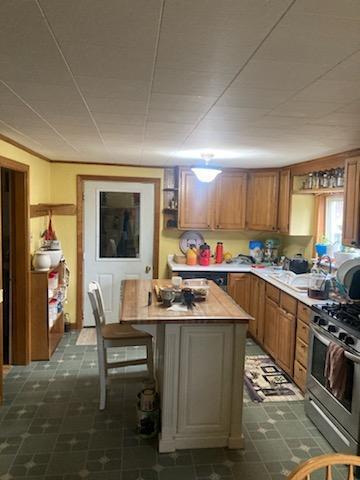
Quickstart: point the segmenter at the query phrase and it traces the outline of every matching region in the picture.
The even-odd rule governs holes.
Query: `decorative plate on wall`
[[[204,239],[202,235],[199,233],[195,231],[185,231],[181,236],[179,240],[179,245],[180,249],[183,254],[186,254],[186,252],[190,247],[191,245],[195,245],[195,246],[198,250],[200,246],[204,243]]]

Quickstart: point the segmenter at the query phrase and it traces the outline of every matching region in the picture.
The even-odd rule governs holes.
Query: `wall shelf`
[[[76,215],[76,205],[72,204],[47,204],[36,204],[30,205],[30,218],[46,216],[50,214],[55,215]]]
[[[292,192],[292,193],[297,194],[301,194],[306,195],[311,194],[315,195],[324,194],[340,194],[344,193],[344,189],[342,188],[323,188],[319,189],[300,189]]]

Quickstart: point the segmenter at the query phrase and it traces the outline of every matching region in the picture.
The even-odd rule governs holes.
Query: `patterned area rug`
[[[254,402],[298,401],[304,398],[301,392],[296,385],[292,383],[288,377],[284,373],[273,361],[268,355],[255,355],[253,356],[246,356],[245,361],[245,385],[250,398]]]

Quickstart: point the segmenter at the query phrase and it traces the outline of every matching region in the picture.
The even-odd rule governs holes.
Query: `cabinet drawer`
[[[280,296],[280,306],[287,312],[292,314],[296,317],[297,307],[297,300],[293,297],[281,291]]]
[[[299,338],[308,345],[309,341],[309,326],[303,322],[303,321],[298,318],[297,321],[297,337]]]
[[[307,366],[308,352],[308,345],[304,342],[298,337],[297,336],[296,343],[296,352],[295,356],[296,360],[300,363],[305,367]]]
[[[280,290],[272,285],[268,283],[266,285],[266,294],[268,298],[269,298],[278,304],[279,303],[280,295]]]
[[[311,309],[307,306],[304,304],[300,302],[298,302],[297,313],[297,317],[301,319],[304,323],[309,324],[310,319],[311,315]]]
[[[295,360],[294,367],[294,380],[295,382],[302,391],[304,391],[306,387],[306,383],[307,369],[301,365],[298,361]]]

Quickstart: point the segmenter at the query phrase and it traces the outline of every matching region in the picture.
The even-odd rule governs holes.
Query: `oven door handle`
[[[322,343],[326,346],[328,346],[331,342],[326,336],[322,335],[312,326],[311,325],[311,329],[315,337]],[[360,364],[360,356],[356,355],[353,354],[347,351],[345,351],[345,357],[351,361],[355,363]]]

